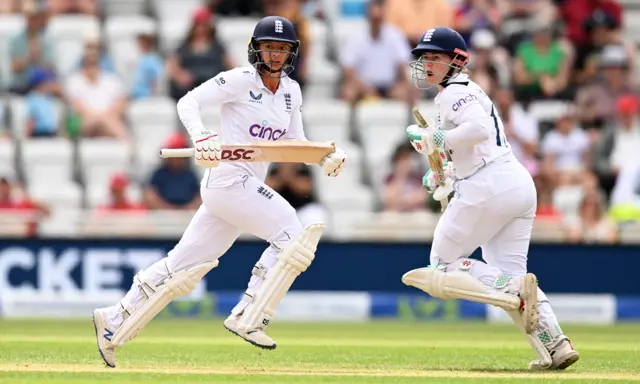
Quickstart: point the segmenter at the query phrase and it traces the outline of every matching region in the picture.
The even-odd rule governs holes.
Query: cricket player
[[[324,228],[323,224],[314,224],[303,228],[290,204],[264,183],[269,163],[220,163],[222,144],[249,143],[259,140],[306,140],[301,119],[302,103],[301,90],[297,82],[289,78],[300,45],[293,24],[285,18],[273,16],[258,21],[248,46],[248,60],[251,65],[223,72],[189,92],[177,104],[178,113],[193,142],[196,164],[207,169],[201,184],[201,195],[203,201],[179,242],[168,256],[136,274],[131,288],[121,301],[113,306],[95,310],[93,314],[99,351],[107,366],[116,367],[116,349],[135,337],[173,298],[183,296],[192,291],[207,272],[218,265],[218,260],[231,246],[242,232],[248,232],[270,243],[254,267],[244,296],[223,324],[229,331],[260,348],[274,349],[277,343],[264,332],[269,319],[297,275],[305,271],[313,259],[317,244]],[[334,177],[340,173],[347,156],[343,150],[337,150],[324,158],[320,165],[324,174]],[[215,132],[204,126],[199,113],[201,106],[221,106],[221,132]]]
[[[527,254],[537,205],[535,186],[529,173],[515,158],[506,139],[503,123],[493,103],[483,90],[463,72],[470,58],[466,45],[459,33],[449,28],[436,28],[426,31],[412,52],[416,58],[411,64],[414,81],[418,88],[434,86],[440,91],[435,100],[438,112],[437,122],[432,120],[426,129],[413,124],[407,128],[408,136],[416,151],[428,155],[430,147],[449,155],[452,161],[444,163],[445,182],[438,184],[437,174],[430,170],[423,179],[424,186],[439,200],[454,192],[454,196],[436,226],[430,257],[430,267],[408,271],[402,278],[404,283],[443,299],[463,299],[494,305],[504,309],[523,332],[539,357],[528,365],[532,369],[564,369],[578,361],[579,355],[562,331],[546,296],[538,287],[536,276],[527,272]],[[482,250],[483,262],[468,258],[479,246]]]

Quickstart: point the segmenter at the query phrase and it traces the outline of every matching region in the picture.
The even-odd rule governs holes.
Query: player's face
[[[262,61],[268,65],[271,69],[277,71],[282,69],[289,55],[293,48],[291,44],[280,42],[274,42],[266,41],[258,43],[258,49],[260,52]]]
[[[449,55],[438,53],[426,53],[422,56],[422,60],[427,80],[430,85],[438,85],[444,80],[451,68],[450,66],[452,59]]]

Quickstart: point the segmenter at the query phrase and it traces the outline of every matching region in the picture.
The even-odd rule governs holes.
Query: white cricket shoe
[[[538,328],[540,315],[539,313],[537,291],[538,293],[538,282],[536,277],[533,273],[528,273],[522,278],[519,295],[521,302],[520,312],[523,322],[525,332],[530,335]]]
[[[248,332],[243,332],[238,329],[238,323],[241,315],[235,315],[231,314],[224,322],[224,325],[227,330],[255,346],[263,349],[272,350],[276,348],[276,342],[266,334],[263,327],[258,327]]]
[[[116,354],[115,352],[116,346],[111,343],[111,340],[116,330],[107,324],[106,317],[106,311],[103,309],[96,309],[93,313],[93,320],[96,336],[98,350],[105,364],[111,368],[115,368],[116,364]]]
[[[557,347],[550,351],[551,356],[553,361],[552,365],[549,369],[558,370],[563,370],[567,368],[572,365],[580,359],[580,355],[578,351],[575,350],[571,342],[568,338],[565,338]]]
[[[552,358],[552,362],[551,366],[546,367],[540,364],[539,360],[531,361],[528,368],[535,370],[563,370],[577,362],[580,358],[579,352],[575,350],[570,340],[563,335],[562,337],[555,347],[548,350]]]

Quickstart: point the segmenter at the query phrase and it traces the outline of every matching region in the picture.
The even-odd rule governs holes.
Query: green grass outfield
[[[103,367],[95,346],[92,322],[88,319],[84,321],[0,321],[0,384],[30,383],[261,383],[513,383],[613,383],[640,382],[640,324],[627,324],[612,326],[564,326],[583,358],[565,372],[531,372],[526,369],[528,361],[534,358],[534,353],[514,326],[479,323],[424,323],[374,322],[363,324],[343,324],[275,323],[268,329],[278,344],[276,351],[264,351],[256,348],[227,332],[222,326],[222,320],[156,320],[134,341],[119,350],[117,369]]]

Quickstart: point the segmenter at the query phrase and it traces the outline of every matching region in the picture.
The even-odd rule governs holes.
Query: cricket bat
[[[437,179],[440,186],[445,186],[444,163],[447,160],[445,152],[441,152],[436,148],[429,145],[427,149],[429,151],[428,158],[430,165],[431,169],[438,175]],[[413,115],[418,124],[422,128],[427,128],[428,124],[421,114],[418,108],[414,107],[412,110]],[[448,205],[448,197],[443,198],[445,199],[440,200],[441,206],[441,211],[444,212]]]
[[[323,158],[335,151],[335,145],[330,142],[317,142],[301,140],[280,140],[276,141],[256,141],[249,144],[240,144],[222,145],[222,151],[221,162],[289,162],[313,164],[319,164]],[[179,149],[160,149],[160,157],[165,158],[177,158],[192,157],[195,152],[194,148],[183,148]]]

